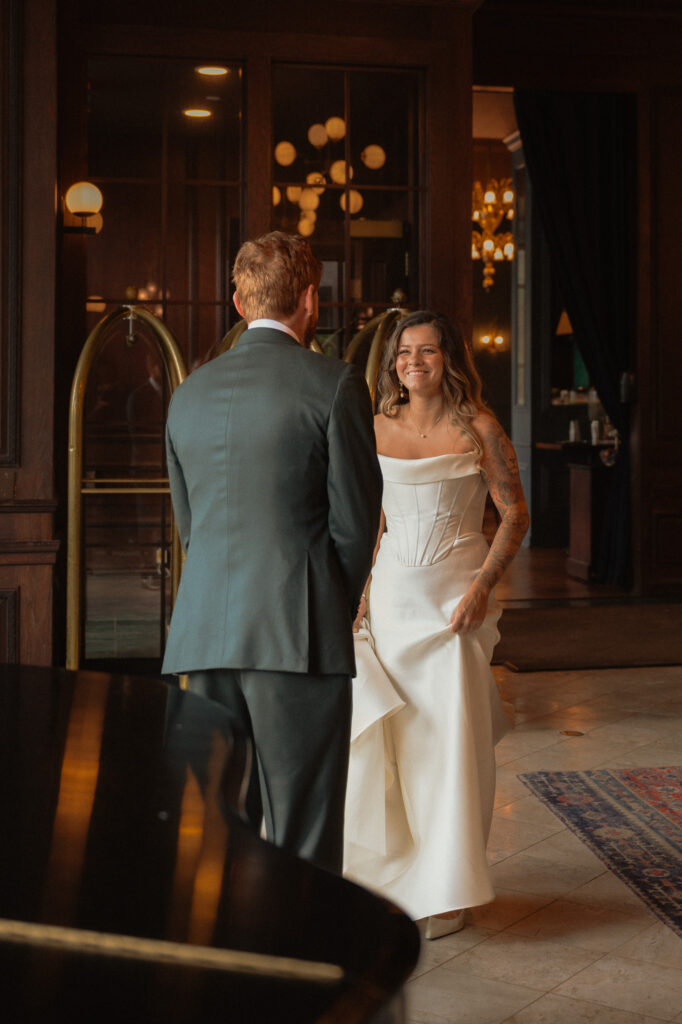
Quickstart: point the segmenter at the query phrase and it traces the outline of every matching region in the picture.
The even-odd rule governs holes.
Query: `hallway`
[[[497,897],[492,904],[470,911],[464,931],[423,945],[421,959],[407,988],[408,1024],[653,1024],[657,1021],[682,1023],[682,942],[516,778],[521,771],[682,765],[682,667],[624,669],[516,674],[500,666],[494,669],[503,697],[515,705],[517,726],[497,746],[497,795],[489,851]],[[581,731],[581,737],[561,736],[564,729]]]
[[[592,582],[585,582],[571,577],[566,573],[567,553],[562,549],[531,547],[521,547],[496,588],[496,594],[503,607],[522,607],[535,601],[559,603],[591,603],[604,602],[617,603],[631,599],[623,588]]]

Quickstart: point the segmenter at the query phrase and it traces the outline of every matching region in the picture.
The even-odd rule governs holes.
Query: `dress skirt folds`
[[[509,727],[490,666],[500,611],[492,595],[484,623],[474,634],[452,634],[447,626],[455,607],[476,576],[489,550],[481,530],[487,490],[480,474],[477,452],[414,460],[379,457],[384,477],[384,508],[387,525],[374,568],[369,599],[369,626],[356,635],[357,676],[354,682],[354,706],[346,820],[344,875],[395,901],[415,918],[486,903],[495,898],[485,853],[494,800],[495,776],[494,745]]]

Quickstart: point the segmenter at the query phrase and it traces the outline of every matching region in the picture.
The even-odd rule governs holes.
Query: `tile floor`
[[[467,926],[461,933],[423,944],[421,959],[406,989],[408,1024],[653,1024],[657,1021],[682,1023],[682,942],[516,778],[519,772],[542,769],[571,770],[603,767],[682,765],[682,667],[519,673],[495,667],[502,695],[516,707],[516,726],[497,747],[498,789],[489,852],[498,897],[493,904],[470,911]],[[560,732],[567,729],[583,732],[583,737],[565,737]]]

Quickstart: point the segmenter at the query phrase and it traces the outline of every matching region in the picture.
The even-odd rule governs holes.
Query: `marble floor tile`
[[[527,851],[514,855],[492,866],[491,871],[494,885],[502,888],[558,898],[583,886],[604,872],[604,867],[600,862],[598,866],[563,863],[559,871],[555,860],[532,856]]]
[[[599,1003],[631,1012],[636,1012],[669,1021],[682,1011],[682,973],[671,967],[649,964],[609,954],[599,960],[557,987],[556,994]]]
[[[495,807],[499,806],[503,806],[509,803],[513,800],[522,798],[529,794],[529,790],[519,778],[516,770],[504,766],[497,770],[497,775],[495,799]]]
[[[509,927],[508,933],[523,935],[549,941],[558,940],[563,944],[604,953],[617,949],[620,955],[638,957],[632,954],[640,941],[644,943],[651,927],[646,921],[622,912],[597,908],[563,899],[557,900]],[[653,960],[655,943],[652,936],[650,943]]]
[[[595,878],[572,890],[569,897],[572,902],[583,903],[593,907],[620,912],[642,919],[647,919],[651,925],[658,920],[641,899],[610,871],[606,871]]]
[[[551,728],[540,730],[528,730],[522,725],[505,736],[496,746],[496,758],[498,766],[513,761],[523,756],[556,744],[562,739],[559,730]]]
[[[469,912],[470,918],[478,928],[487,929],[494,933],[502,931],[516,922],[521,921],[552,901],[552,897],[507,890],[497,887],[495,900],[487,904],[473,908]]]
[[[632,744],[626,741],[620,742],[615,741],[603,742],[591,738],[593,734],[589,733],[581,737],[559,738],[559,742],[542,750],[527,755],[505,765],[507,769],[525,772],[543,770],[584,770],[603,764],[609,760],[632,752]]]
[[[590,703],[579,703],[564,708],[558,712],[538,717],[532,717],[521,723],[525,729],[555,727],[558,732],[565,728],[579,729],[586,732],[605,724],[610,724],[622,720],[626,712],[620,707],[616,706],[608,708],[593,708]]]
[[[463,930],[454,934],[443,937],[437,940],[423,940],[423,934],[425,927],[425,921],[420,921],[418,925],[422,939],[420,957],[411,977],[416,978],[430,971],[484,941],[494,934],[496,930],[485,926],[479,921],[473,922],[470,910],[467,914],[467,924]]]
[[[514,983],[522,979],[524,985],[545,993],[582,971],[602,956],[599,952],[515,933],[504,931],[443,965],[443,969],[466,970],[479,977]]]
[[[488,859],[490,864],[494,863],[529,847],[533,847],[556,832],[556,828],[549,824],[532,824],[494,816],[488,844]]]
[[[531,794],[497,808],[494,814],[494,818],[524,822],[545,826],[555,832],[562,831],[565,827],[558,817],[534,795]]]
[[[682,973],[682,939],[678,936],[666,925],[662,922],[658,922],[639,933],[636,937],[623,943],[614,952],[619,956],[674,968]]]
[[[513,702],[516,714],[516,721],[521,722],[542,716],[551,714],[555,714],[567,706],[567,701],[558,698],[542,697],[534,694],[516,698]]]
[[[630,747],[619,756],[613,760],[613,764],[608,766],[614,768],[622,766],[635,767],[666,767],[682,765],[682,748],[672,744],[663,739],[655,743]],[[623,762],[628,762],[624,766]]]
[[[506,1018],[501,1024],[660,1024],[660,1018],[655,1018],[595,1004],[550,994],[542,997],[523,1009]]]
[[[484,982],[467,970],[457,970],[440,967],[408,983],[406,987],[407,1007],[407,1019],[415,1024],[498,1024],[510,1014],[516,1012],[537,998],[537,990],[518,984],[511,984],[488,979]]]
[[[557,866],[564,863],[569,864],[581,864],[593,868],[596,874],[603,872],[607,867],[576,835],[567,829],[565,829],[539,841],[533,846],[528,845],[527,852],[531,855],[553,861]]]
[[[651,741],[651,745],[656,745],[665,746],[678,751],[682,748],[682,718],[678,723],[676,722],[675,727],[667,732],[662,731],[658,738]]]
[[[664,727],[665,719],[653,722],[650,716],[641,716],[633,713],[628,717],[617,722],[600,726],[591,732],[590,739],[608,742],[612,741],[628,743],[636,745],[651,743],[664,738],[668,731]]]

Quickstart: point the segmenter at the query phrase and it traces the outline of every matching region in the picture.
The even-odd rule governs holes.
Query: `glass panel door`
[[[419,305],[422,292],[419,268],[419,229],[424,195],[420,140],[421,73],[414,71],[336,69],[277,65],[273,72],[273,167],[272,227],[308,236],[323,265],[318,338],[329,351],[341,355],[355,332],[371,317],[392,306]]]

